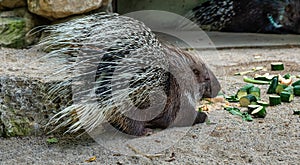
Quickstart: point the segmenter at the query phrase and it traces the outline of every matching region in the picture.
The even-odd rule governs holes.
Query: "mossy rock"
[[[0,76],[0,137],[24,136],[29,135],[43,135],[47,132],[54,129],[55,125],[48,125],[46,130],[46,125],[51,117],[61,110],[73,104],[72,99],[72,85],[67,85],[63,87],[66,92],[58,96],[52,98],[49,94],[49,90],[53,88],[53,86],[61,83],[61,80],[42,80],[39,78],[33,78],[29,75],[26,75],[26,77]],[[21,61],[17,63],[22,62],[22,57],[14,52],[12,56],[19,57]],[[63,133],[65,130],[60,129],[57,133]]]
[[[11,18],[0,18],[0,46],[10,47],[15,48],[20,48],[24,47],[26,43],[25,40],[26,30],[26,26],[25,19],[23,18],[18,17],[15,17]]]
[[[2,107],[0,110],[0,136],[5,137],[23,136],[30,135],[33,131],[33,127],[29,119],[25,116],[21,116],[16,114],[14,110],[11,109],[7,110],[7,109]]]
[[[39,32],[32,30],[35,32],[31,33],[30,31],[36,27],[40,26],[41,25],[49,24],[50,22],[45,19],[35,15],[29,12],[27,8],[23,7],[25,8],[18,8],[11,10],[0,12],[0,46],[16,48],[23,48],[29,45],[31,45],[38,42],[40,36]]]

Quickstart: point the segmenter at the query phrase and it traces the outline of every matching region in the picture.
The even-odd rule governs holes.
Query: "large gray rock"
[[[13,8],[22,7],[26,6],[26,0],[0,0],[0,9],[3,8],[1,9],[6,8]]]
[[[58,66],[52,64],[53,63],[58,60],[57,58],[52,61],[48,59],[39,59],[44,56],[41,52],[33,50],[0,48],[1,61],[0,66],[0,137],[5,137],[29,135],[34,134],[38,135],[45,134],[45,126],[53,115],[71,103],[72,96],[71,93],[72,88],[71,85],[63,89],[70,92],[56,97],[49,96],[49,90],[53,85],[63,81],[63,78],[59,76],[52,76],[52,78],[44,78],[54,73],[53,72],[54,68]],[[47,131],[52,130],[51,126],[49,126]],[[47,64],[51,62],[51,65]]]
[[[72,15],[85,13],[99,8],[102,4],[102,0],[51,0],[46,0],[48,1],[42,0],[27,0],[28,3],[28,7],[31,12],[51,20],[62,18]]]
[[[42,81],[36,79],[23,77],[6,77],[1,75],[0,78],[0,120],[0,136],[6,137],[17,136],[30,135],[34,133],[38,134],[42,134],[49,119],[53,114],[53,112],[58,111],[59,108],[66,106],[70,102],[71,96],[62,96],[58,98],[56,102],[49,100],[47,95],[47,91],[51,85],[51,83],[45,83]],[[68,89],[71,90],[71,87]]]

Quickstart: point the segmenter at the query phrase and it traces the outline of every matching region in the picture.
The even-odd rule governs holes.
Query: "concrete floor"
[[[212,48],[222,49],[227,48],[245,48],[268,47],[275,47],[300,46],[300,35],[290,34],[269,34],[247,33],[237,33],[215,32],[201,32],[197,31],[197,32],[193,31],[179,32],[169,31],[171,32],[166,32],[170,35],[166,35],[161,33],[158,34],[159,38],[161,38],[166,41],[182,48],[193,48],[195,49]],[[184,43],[188,43],[189,47]]]
[[[107,141],[98,142],[87,134],[80,136],[66,134],[62,135],[56,134],[45,134],[41,136],[18,137],[8,138],[0,138],[0,165],[21,164],[90,164],[151,164],[155,165],[170,164],[300,164],[299,156],[300,140],[299,127],[300,129],[300,119],[298,115],[293,115],[293,110],[299,109],[300,105],[300,97],[296,97],[293,102],[267,108],[268,113],[265,119],[256,119],[252,122],[243,121],[239,116],[234,116],[226,111],[219,108],[213,109],[209,112],[209,121],[216,124],[206,125],[198,124],[192,127],[185,127],[169,129],[162,131],[160,135],[165,135],[161,138],[155,135],[132,139],[124,139],[128,141],[126,142],[119,140],[117,134],[106,136]],[[251,68],[261,66],[270,67],[269,63],[283,58],[286,68],[285,73],[288,72],[294,75],[300,75],[300,48],[282,48],[278,49],[268,48],[245,48],[241,49],[224,49],[219,51],[219,59],[213,58],[214,50],[201,51],[207,54],[217,67],[218,71],[214,73],[220,77],[221,84],[226,84],[223,88],[228,95],[234,94],[244,83],[241,76],[233,76],[234,73],[251,69]],[[29,64],[35,54],[28,54],[23,50],[0,49],[0,54],[6,56],[2,57],[2,61],[7,60],[0,67],[0,71],[7,73],[6,68],[11,68],[12,75],[30,75],[43,76],[52,72],[48,68],[31,65],[27,68],[21,65]],[[265,102],[268,96],[265,92],[268,86],[260,86],[263,90],[261,92]],[[53,136],[59,140],[58,143],[50,144],[46,141]],[[158,151],[153,154],[143,150],[146,148],[152,151]],[[97,159],[93,162],[84,162],[93,157]],[[162,151],[162,147],[172,144],[168,149]],[[125,145],[119,145],[117,149],[110,147],[121,143]],[[124,149],[130,150],[130,153],[124,154]],[[186,129],[190,130],[183,136],[182,135]],[[222,66],[220,61],[224,61],[226,65]],[[252,58],[258,54],[260,58]],[[43,112],[40,116],[45,116]]]

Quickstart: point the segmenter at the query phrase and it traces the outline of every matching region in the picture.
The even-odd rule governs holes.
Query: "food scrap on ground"
[[[47,141],[46,139],[47,143],[51,144],[56,143],[58,143],[58,139],[53,137],[50,138],[47,139]]]
[[[236,76],[239,75],[245,75],[249,73],[251,73],[262,70],[265,70],[265,68],[261,66],[257,67],[252,68],[252,70],[249,70],[235,73],[234,75]]]
[[[242,117],[243,120],[248,121],[253,121],[252,117],[246,112],[240,112],[242,111],[238,108],[230,106],[223,108],[233,115],[237,115]]]
[[[90,158],[86,160],[84,161],[86,162],[92,162],[96,161],[96,156],[94,156]]]
[[[273,62],[275,63],[271,63],[271,70],[274,71],[279,71],[284,70],[284,64],[281,62]]]
[[[288,73],[283,76],[276,74],[265,73],[262,75],[256,74],[253,78],[249,76],[243,76],[243,81],[248,83],[238,89],[235,95],[228,96],[221,93],[217,98],[209,99],[205,99],[201,106],[199,107],[199,111],[208,111],[211,109],[219,109],[221,104],[221,110],[223,108],[232,114],[242,117],[243,120],[248,121],[253,121],[252,117],[257,118],[262,118],[266,117],[267,113],[267,106],[276,106],[282,103],[288,103],[292,102],[295,96],[300,96],[300,81],[296,75],[292,75]],[[263,101],[261,98],[261,88],[254,84],[261,85],[268,85],[268,90],[267,88],[266,94],[268,94],[269,102]],[[284,70],[284,64],[280,62],[271,63],[271,70],[276,72]],[[263,70],[263,67],[257,67],[249,71],[239,72],[233,75],[244,75],[259,70]],[[248,111],[241,111],[240,107],[246,107]],[[294,111],[294,114],[300,115],[300,111]],[[218,106],[216,105],[218,102]],[[223,98],[224,100],[220,99]]]

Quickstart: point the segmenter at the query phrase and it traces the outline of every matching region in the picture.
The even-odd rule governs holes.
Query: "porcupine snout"
[[[217,95],[221,88],[219,82],[213,73],[209,68],[207,68],[208,70],[206,82],[206,88],[204,92],[203,97],[209,98],[213,98],[213,97],[217,96]]]

